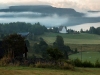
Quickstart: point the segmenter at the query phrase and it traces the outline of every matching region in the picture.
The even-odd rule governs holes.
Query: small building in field
[[[31,33],[27,32],[23,32],[25,33],[16,33],[22,36],[22,37],[26,37]]]
[[[67,31],[67,27],[65,26],[60,26],[59,29],[59,33],[69,33]]]

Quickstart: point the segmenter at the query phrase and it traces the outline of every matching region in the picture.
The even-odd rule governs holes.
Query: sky
[[[55,7],[58,7],[63,8],[61,7],[66,8],[73,8],[77,10],[78,11],[84,11],[91,10],[96,11],[100,11],[100,0],[0,0],[0,8],[7,8],[8,6],[15,5],[38,5],[36,4],[42,5],[46,5],[44,4],[49,5],[51,5]]]
[[[100,12],[93,13],[89,12],[86,11],[100,11],[100,0],[0,0],[0,9],[5,9],[9,7],[9,6],[20,5],[50,5],[54,7],[63,8],[72,8],[76,10],[77,12],[81,12],[86,14],[85,15],[84,17],[91,18],[100,17]],[[23,16],[27,15],[26,16],[36,15],[38,16],[42,14],[40,13],[41,14],[36,14],[33,12],[18,12],[20,13],[12,12],[0,12],[0,16],[14,16],[17,18],[11,18],[13,17],[7,18],[9,17],[4,18],[0,17],[0,23],[16,22],[19,21],[23,22],[27,22],[34,23],[39,22],[44,25],[52,26],[56,26],[65,24],[67,25],[68,20],[69,22],[69,18],[67,17],[61,17],[57,15],[53,14],[55,15],[45,17],[43,18],[39,17],[41,18],[35,18],[21,17],[19,16],[25,15]],[[80,30],[82,28],[84,30],[90,29],[88,28],[92,26],[96,27],[100,27],[100,22],[93,23],[91,22],[89,23],[87,23],[74,26],[70,26],[67,28],[71,29],[69,28],[76,30]],[[75,22],[77,21],[79,20],[75,20]]]

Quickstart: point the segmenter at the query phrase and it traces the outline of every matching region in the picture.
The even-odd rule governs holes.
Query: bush
[[[95,63],[95,67],[100,68],[100,63],[98,59]]]
[[[40,68],[52,68],[54,65],[50,63],[45,63],[37,62],[35,65],[35,67]]]
[[[76,59],[72,61],[74,65],[78,67],[82,67],[82,61],[77,58],[78,59]]]
[[[62,69],[69,69],[74,70],[74,66],[71,64],[69,64],[65,62],[64,61],[63,65],[59,65],[59,68]]]
[[[65,62],[58,62],[55,66],[55,63],[45,63],[37,62],[34,67],[41,68],[48,68],[61,69],[69,69],[73,70],[74,68],[75,67],[71,64],[69,64]],[[31,66],[32,66],[32,65],[31,64]]]
[[[11,60],[11,58],[3,57],[0,61],[0,66],[7,66]]]
[[[83,67],[94,67],[94,63],[93,65],[90,61],[84,61],[82,64]]]

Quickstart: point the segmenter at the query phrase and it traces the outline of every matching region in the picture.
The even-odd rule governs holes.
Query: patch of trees
[[[23,54],[25,53],[25,58],[27,58],[27,52],[28,52],[25,41],[23,37],[21,37],[21,35],[16,34],[12,34],[8,36],[7,36],[3,39],[3,43],[2,44],[4,51],[4,55],[5,57],[13,59],[16,58],[16,59],[23,58]]]
[[[41,58],[54,60],[64,59],[68,59],[68,54],[73,52],[70,48],[69,46],[64,45],[64,41],[62,37],[63,36],[57,36],[55,41],[52,46],[50,46],[42,39],[44,38],[41,38],[39,43],[35,43],[33,47],[33,48],[35,52],[36,53],[41,55],[43,57]]]
[[[59,28],[57,27],[52,27],[54,28],[50,28],[49,27],[48,32],[59,33]]]
[[[92,26],[92,28],[91,26],[89,30],[83,31],[83,30],[82,28],[80,32],[85,33],[95,34],[100,35],[100,27],[95,28],[95,27]]]
[[[34,35],[40,35],[44,33],[45,32],[47,32],[47,28],[44,26],[42,26],[39,22],[34,24],[22,22],[15,22],[11,23],[8,23],[0,24],[0,33],[7,34],[17,33],[22,32],[27,32],[34,33]]]
[[[87,60],[82,62],[81,60],[77,58],[77,59],[72,60],[71,62],[74,66],[78,67],[82,67],[95,68],[100,68],[100,61],[98,60],[96,60],[94,64]]]

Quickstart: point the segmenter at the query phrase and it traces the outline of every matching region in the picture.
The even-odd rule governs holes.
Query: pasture
[[[82,58],[83,62],[84,60],[88,60],[94,63],[98,58],[100,61],[100,35],[90,34],[85,33],[79,34],[66,34],[52,33],[46,33],[38,37],[42,37],[49,45],[52,45],[55,40],[56,40],[56,36],[59,35],[63,37],[65,45],[71,46],[69,47],[73,50],[75,50],[76,47],[79,52],[82,50],[83,51],[82,56],[83,54]],[[72,55],[68,56],[72,59],[78,58],[81,59],[80,53]],[[29,55],[33,55],[31,54],[34,53],[32,49],[30,49],[28,53]],[[35,42],[31,41],[30,42],[30,43],[33,48],[33,43]]]
[[[80,51],[82,46],[82,51],[100,51],[100,35],[90,34],[85,33],[77,34],[67,34],[53,33],[45,33],[45,34],[38,37],[42,37],[49,45],[52,45],[55,40],[56,40],[56,36],[59,35],[63,37],[65,45],[71,46],[70,47],[73,51],[76,47],[77,48],[79,52]]]
[[[95,63],[97,59],[98,60],[100,61],[100,52],[82,52],[82,58],[81,56],[81,52],[79,53],[70,55],[69,58],[72,59],[77,59],[77,58],[81,60],[83,61],[81,62],[87,61],[85,60],[92,62],[90,63]]]
[[[27,67],[0,67],[0,75],[100,75],[100,69],[98,68],[77,68],[74,70],[64,70],[50,69],[44,68],[46,69],[41,68],[37,68]]]
[[[55,40],[57,35],[59,35],[63,37],[65,45],[66,44],[100,44],[100,36],[99,35],[91,34],[84,33],[78,34],[66,34],[52,33],[44,33],[46,34],[39,36],[45,39],[44,40],[49,44],[52,44]]]

